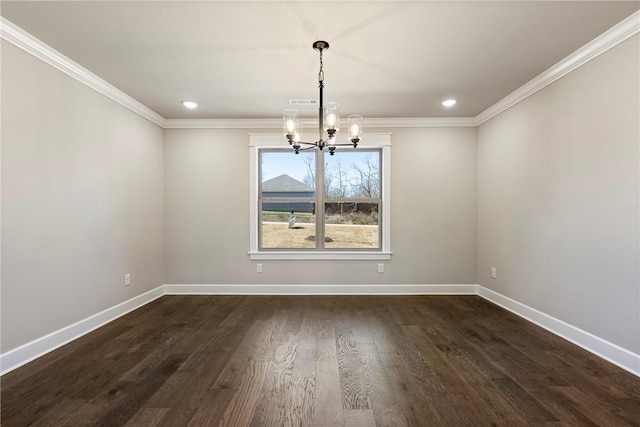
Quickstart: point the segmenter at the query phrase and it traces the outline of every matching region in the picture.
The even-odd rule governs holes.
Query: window
[[[340,148],[334,156],[314,149],[295,155],[279,134],[259,135],[252,134],[250,138],[251,166],[251,245],[250,254],[252,259],[369,259],[382,260],[390,258],[389,243],[389,173],[390,135],[367,135],[368,145],[361,144],[358,149]]]

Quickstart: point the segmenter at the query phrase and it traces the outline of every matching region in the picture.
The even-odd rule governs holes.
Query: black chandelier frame
[[[329,43],[325,41],[317,41],[312,44],[313,49],[319,52],[320,67],[318,76],[319,88],[319,107],[318,132],[319,130],[318,140],[314,142],[298,141],[298,134],[290,129],[287,130],[286,119],[285,120],[285,134],[296,155],[300,152],[316,148],[321,151],[327,148],[331,156],[335,154],[336,147],[343,146],[349,146],[357,149],[360,138],[361,126],[357,125],[357,133],[351,135],[349,139],[351,143],[336,143],[336,137],[337,129],[331,128],[326,129],[327,135],[326,139],[323,134],[324,126],[324,117],[325,109],[323,99],[324,80],[323,61],[323,52],[329,49]],[[361,120],[362,116],[357,116]]]

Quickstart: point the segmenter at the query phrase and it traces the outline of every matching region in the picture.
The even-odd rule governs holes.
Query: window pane
[[[308,153],[301,153],[297,155],[290,151],[283,152],[261,151],[260,167],[261,179],[261,198],[284,197],[294,197],[315,198],[315,173],[316,161],[314,152]]]
[[[331,202],[325,204],[325,247],[336,249],[357,248],[378,249],[380,245],[379,218],[379,203],[362,203]]]
[[[325,156],[325,197],[336,198],[359,198],[368,197],[379,198],[381,194],[380,187],[380,150],[358,150],[349,151],[341,151],[333,156]]]
[[[276,248],[280,249],[295,248],[307,248],[312,249],[316,247],[315,238],[315,203],[292,201],[291,202],[269,203],[263,203],[261,214],[262,221],[261,226],[261,248]]]

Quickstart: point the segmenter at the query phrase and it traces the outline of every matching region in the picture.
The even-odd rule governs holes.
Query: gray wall
[[[255,263],[249,260],[249,138],[247,130],[165,129],[165,148],[166,282],[173,284],[232,284],[253,283],[278,284],[476,284],[476,128],[429,128],[393,130],[391,163],[391,247],[393,255],[383,274],[377,273],[377,262],[263,261],[264,273],[256,273]]]
[[[639,202],[640,186],[639,38],[637,35],[609,51],[479,127],[478,135],[478,279],[480,284],[636,353],[640,352]],[[497,267],[497,279],[490,278],[490,267]]]
[[[2,304],[2,353],[83,319],[163,284],[163,134],[160,128],[10,44],[2,42]],[[124,273],[132,274],[132,285],[124,287]]]

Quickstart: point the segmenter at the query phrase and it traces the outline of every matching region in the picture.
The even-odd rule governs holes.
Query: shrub
[[[326,218],[326,224],[339,224],[362,225],[378,225],[378,217],[377,212],[373,212],[369,214],[367,214],[360,212],[352,212],[347,214],[339,215],[340,214],[328,215]]]

